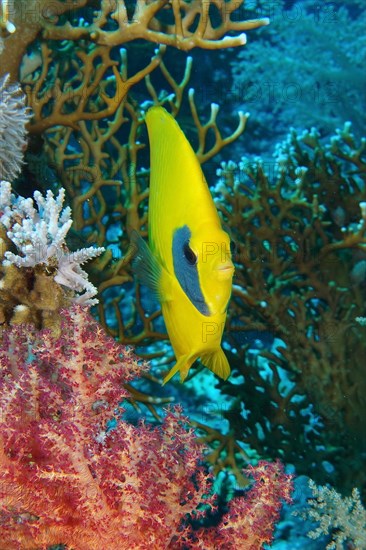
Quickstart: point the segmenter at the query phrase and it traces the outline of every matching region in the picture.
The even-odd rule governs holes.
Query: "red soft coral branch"
[[[47,331],[38,332],[29,327],[15,327],[4,333],[0,354],[0,535],[3,546],[9,550],[46,548],[50,545],[62,543],[76,550],[136,548],[140,549],[189,548],[202,543],[204,548],[240,548],[244,535],[259,549],[263,541],[270,540],[274,522],[278,516],[281,498],[288,498],[291,482],[283,473],[280,466],[262,463],[251,471],[256,483],[245,499],[234,500],[230,511],[217,527],[193,531],[188,519],[193,514],[196,519],[205,515],[199,504],[206,503],[206,509],[213,510],[215,497],[210,495],[212,481],[201,465],[202,452],[180,411],[168,411],[162,426],[154,429],[144,424],[133,426],[121,420],[114,430],[106,430],[107,421],[113,417],[126,395],[123,384],[138,375],[144,367],[131,351],[119,345],[106,335],[85,309],[77,306],[64,313],[61,337],[56,339]]]
[[[264,461],[260,461],[257,466],[249,466],[242,472],[245,476],[253,478],[255,482],[243,496],[234,498],[230,503],[229,511],[222,517],[220,523],[214,527],[198,529],[194,531],[188,526],[181,532],[180,536],[175,538],[174,545],[169,547],[175,550],[185,550],[189,548],[208,550],[260,550],[264,543],[272,543],[274,528],[280,517],[282,501],[291,502],[291,494],[293,489],[292,476],[284,473],[283,467],[279,462],[271,463]]]

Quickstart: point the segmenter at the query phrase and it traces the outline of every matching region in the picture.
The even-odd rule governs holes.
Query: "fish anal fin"
[[[218,349],[206,354],[200,355],[200,360],[204,366],[205,366],[221,378],[225,380],[229,377],[231,371],[229,363],[222,349],[218,347]]]
[[[195,358],[189,355],[183,355],[177,359],[176,363],[165,377],[164,376],[163,385],[165,385],[179,370],[180,374],[180,381],[183,382],[187,376],[190,369],[195,359]]]

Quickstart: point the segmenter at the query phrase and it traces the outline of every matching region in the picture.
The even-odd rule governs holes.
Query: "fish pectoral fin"
[[[138,233],[137,231],[133,230],[131,234],[131,246],[133,257],[132,268],[140,283],[148,287],[154,294],[160,303],[171,300],[173,295],[172,286],[172,279],[168,272],[164,269],[152,252],[147,244]]]
[[[151,289],[160,301],[160,281],[162,273],[162,268],[158,261],[153,254],[147,244],[138,233],[137,231],[133,230],[131,234],[131,245],[133,252],[132,268],[137,277],[139,282]]]
[[[220,348],[212,352],[206,354],[200,355],[200,360],[204,366],[205,366],[221,378],[225,380],[229,377],[231,371],[230,366],[226,357],[222,349]]]
[[[183,382],[187,376],[190,369],[192,365],[196,358],[189,355],[183,355],[177,359],[176,363],[165,377],[164,376],[163,385],[164,385],[180,370],[180,381]]]

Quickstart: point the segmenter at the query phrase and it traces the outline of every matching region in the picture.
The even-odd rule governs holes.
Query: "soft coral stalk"
[[[211,540],[231,540],[231,548],[240,548],[242,533],[271,531],[276,514],[262,522],[249,522],[241,514],[264,510],[268,503],[260,483],[251,490],[245,504],[236,503],[220,525],[210,530],[202,529],[194,533],[187,518],[204,516],[199,504],[205,503],[208,510],[214,508],[214,496],[210,496],[212,480],[201,465],[202,454],[201,449],[179,411],[168,412],[162,426],[153,429],[143,424],[134,427],[120,418],[115,429],[106,429],[108,420],[121,414],[120,403],[127,394],[122,384],[137,376],[144,368],[130,350],[120,346],[106,335],[85,309],[74,305],[70,311],[65,311],[61,337],[56,338],[47,331],[37,331],[28,327],[17,326],[4,332],[0,356],[0,531],[2,543],[9,549],[37,549],[60,543],[77,550],[136,548],[140,549],[193,548],[197,537],[210,549]],[[279,487],[272,497],[276,512],[280,505],[280,499],[287,496],[291,482],[276,466],[259,466],[261,474],[269,485]]]

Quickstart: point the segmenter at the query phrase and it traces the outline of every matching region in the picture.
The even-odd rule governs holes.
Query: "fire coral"
[[[202,520],[205,514],[215,511],[215,498],[211,490],[212,480],[201,464],[201,449],[179,411],[169,411],[161,427],[151,428],[144,424],[133,426],[121,419],[121,401],[128,395],[122,384],[139,375],[145,368],[132,352],[105,335],[102,328],[92,319],[86,308],[75,304],[71,309],[63,312],[62,336],[56,339],[48,330],[38,331],[29,326],[15,326],[4,332],[0,354],[0,505],[0,532],[2,543],[8,550],[46,548],[50,545],[62,543],[76,550],[112,549],[211,548],[242,548],[243,537],[247,542],[247,548],[260,548],[263,542],[271,541],[274,522],[278,521],[281,498],[289,501],[292,483],[279,464],[262,463],[246,472],[257,480],[245,497],[234,499],[231,509],[217,526],[193,530],[189,519]],[[115,428],[109,429],[111,419],[118,420]]]

